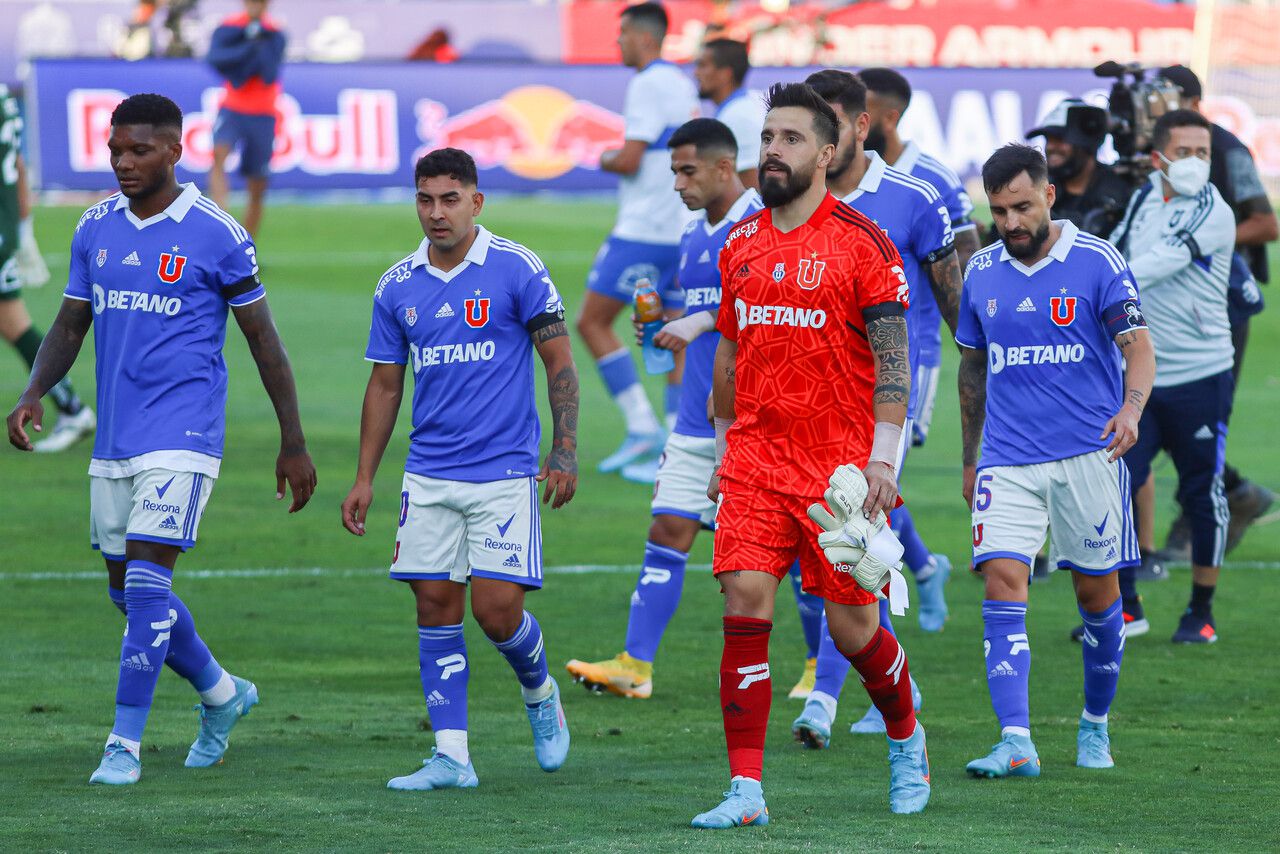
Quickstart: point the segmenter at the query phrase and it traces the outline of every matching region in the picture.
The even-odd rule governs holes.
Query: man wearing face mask
[[[1233,211],[1210,181],[1211,128],[1208,120],[1195,111],[1179,109],[1162,116],[1153,128],[1151,181],[1133,194],[1123,220],[1110,238],[1127,259],[1141,291],[1155,349],[1157,369],[1152,395],[1140,421],[1139,439],[1125,457],[1134,485],[1146,482],[1153,457],[1163,449],[1171,456],[1179,475],[1178,498],[1191,529],[1192,597],[1172,640],[1177,643],[1213,643],[1217,638],[1211,607],[1225,548],[1229,514],[1223,483],[1226,437],[1233,390],[1233,347],[1227,311],[1229,278],[1236,235]]]
[[[1061,101],[1046,118],[1041,126],[1028,131],[1027,137],[1043,136],[1050,180],[1058,193],[1050,215],[1055,219],[1068,219],[1082,230],[1100,237],[1107,238],[1121,218],[1131,191],[1129,184],[1108,166],[1099,162],[1096,155],[1107,133],[1108,119],[1106,111],[1074,98]]]

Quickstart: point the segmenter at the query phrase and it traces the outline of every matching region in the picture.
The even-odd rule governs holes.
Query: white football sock
[[[1002,728],[1001,732],[1002,738],[1011,735],[1021,736],[1026,738],[1030,738],[1030,728],[1013,726],[1007,726]]]
[[[838,699],[824,692],[813,690],[806,699],[806,704],[811,703],[815,703],[821,706],[829,719],[834,722],[838,706]]]
[[[469,763],[468,736],[467,730],[446,729],[435,732],[436,750],[464,766]]]
[[[521,686],[521,690],[524,701],[526,705],[533,706],[538,705],[550,697],[554,692],[554,684],[549,675],[542,685],[536,688],[531,689]]]
[[[1082,718],[1087,721],[1097,724],[1105,724],[1108,720],[1108,714],[1096,715],[1090,713],[1085,709],[1082,713]]]
[[[236,686],[229,673],[224,669],[221,676],[215,684],[208,689],[199,693],[202,703],[207,706],[220,706],[232,700],[236,693]]]
[[[659,432],[660,424],[643,388],[640,384],[636,383],[616,395],[615,400],[624,415],[627,433],[633,435],[648,435]]]
[[[118,742],[124,745],[135,757],[140,759],[140,742],[128,739],[118,735],[113,732],[109,737],[104,748],[114,743]]]

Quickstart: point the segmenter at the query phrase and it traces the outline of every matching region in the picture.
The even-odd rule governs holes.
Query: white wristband
[[[727,447],[727,432],[735,420],[726,418],[714,417],[715,437],[715,461],[718,469],[724,457]]]
[[[692,341],[700,335],[715,328],[716,321],[712,311],[700,311],[693,314],[678,318],[669,322],[662,327],[662,332],[676,336],[688,343]]]
[[[877,421],[875,425],[872,449],[869,458],[869,462],[881,462],[892,468],[896,467],[902,438],[903,430],[902,426],[894,423]]]

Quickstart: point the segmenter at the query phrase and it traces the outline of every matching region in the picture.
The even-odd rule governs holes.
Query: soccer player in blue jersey
[[[914,141],[903,140],[899,133],[899,123],[911,100],[913,90],[905,77],[894,69],[880,67],[863,69],[857,75],[867,87],[867,108],[870,124],[864,145],[865,149],[876,153],[891,167],[928,183],[937,191],[950,217],[959,266],[963,270],[969,259],[981,246],[977,225],[971,218],[974,205],[956,173],[937,159],[922,151]],[[912,378],[918,401],[912,423],[912,445],[921,447],[926,442],[935,402],[941,363],[942,337],[940,331],[941,317],[931,289],[923,288],[913,294],[912,309],[918,313],[915,330],[920,356]]]
[[[1028,684],[1031,654],[1026,619],[1030,567],[1048,532],[1058,569],[1070,569],[1085,630],[1083,641],[1084,705],[1077,736],[1077,766],[1112,768],[1107,719],[1120,674],[1125,632],[1117,569],[1140,561],[1132,513],[1130,479],[1122,455],[1134,445],[1155,374],[1155,358],[1132,275],[1120,252],[1104,240],[1080,231],[1068,221],[1049,219],[1055,194],[1042,153],[1026,145],[1009,144],[996,151],[983,166],[983,180],[1001,242],[978,251],[968,264],[956,339],[963,349],[958,381],[962,423],[964,494],[972,509],[973,562],[985,581],[984,646],[989,693],[1001,730],[1001,739],[989,755],[968,763],[967,772],[976,777],[1039,776],[1041,763],[1030,735]]]
[[[414,378],[410,450],[404,473],[390,577],[407,582],[416,598],[421,683],[437,745],[433,754],[415,773],[390,780],[388,787],[407,791],[478,786],[468,747],[467,701],[470,666],[462,626],[469,583],[472,612],[483,631],[515,671],[533,734],[536,759],[545,772],[557,771],[567,756],[570,740],[557,684],[549,675],[542,628],[524,607],[525,593],[543,586],[538,484],[545,483],[542,500],[557,510],[573,498],[577,482],[578,380],[564,321],[564,306],[545,266],[533,252],[474,223],[484,204],[472,156],[447,147],[427,154],[415,166],[417,212],[425,237],[415,251],[388,270],[377,283],[366,357],[373,365],[364,400],[356,481],[341,507],[344,527],[363,536],[375,475],[396,422],[409,366]],[[540,425],[534,399],[533,350],[545,365],[554,430],[551,449],[539,472]]]
[[[663,635],[680,602],[689,550],[700,530],[713,528],[716,506],[706,494],[715,465],[715,431],[707,413],[714,357],[721,336],[715,330],[721,291],[718,258],[728,232],[739,221],[763,209],[758,193],[742,184],[736,137],[732,129],[717,119],[699,118],[680,126],[668,142],[675,187],[687,209],[700,213],[685,229],[681,242],[677,282],[686,295],[687,314],[666,324],[654,339],[657,346],[685,353],[684,391],[675,428],[665,445],[656,480],[643,566],[632,596],[624,651],[614,658],[595,662],[570,660],[566,669],[589,688],[633,698],[651,697],[653,664]],[[821,599],[800,589],[798,572],[792,576],[809,653],[805,667],[810,681],[816,658],[822,607]]]
[[[830,68],[813,74],[806,80],[834,109],[841,124],[835,159],[827,171],[827,185],[832,194],[877,223],[898,249],[912,298],[906,313],[909,333],[909,355],[913,372],[921,361],[916,324],[921,322],[914,295],[931,289],[949,326],[954,329],[956,308],[961,288],[961,271],[956,255],[950,215],[937,192],[927,183],[888,167],[880,156],[863,148],[869,124],[865,86],[855,75]],[[906,505],[889,514],[894,529],[905,549],[903,561],[915,576],[920,600],[918,610],[921,627],[930,632],[942,631],[948,613],[943,591],[951,569],[946,555],[930,553],[918,533]],[[793,734],[805,747],[821,748],[829,745],[831,726],[836,716],[838,698],[851,666],[824,629],[817,662],[815,686],[793,726]],[[874,704],[850,729],[857,733],[884,733],[884,721]],[[895,471],[900,475],[912,432],[907,428]],[[913,418],[921,399],[913,383],[908,411],[908,423]],[[887,602],[880,603],[882,625],[892,633]],[[919,708],[920,695],[913,682],[913,696]]]
[[[197,633],[190,612],[171,587],[177,557],[196,543],[198,527],[218,473],[223,450],[227,373],[222,355],[228,306],[245,336],[281,426],[281,450],[276,462],[277,500],[291,487],[293,513],[306,505],[317,482],[300,423],[293,377],[259,279],[255,247],[246,230],[192,186],[179,184],[173,171],[182,154],[182,113],[174,103],[161,95],[141,94],[127,98],[113,111],[108,149],[120,192],[91,207],[81,218],[72,241],[69,279],[62,307],[37,356],[28,386],[8,419],[9,441],[21,450],[33,449],[24,427],[30,421],[39,430],[43,414],[40,399],[72,366],[91,324],[94,330],[99,421],[90,468],[90,541],[107,562],[110,600],[128,617],[120,658],[115,721],[100,765],[89,782],[128,785],[140,779],[140,744],[161,667],[165,664],[190,682],[202,699],[200,730],[184,764],[202,768],[221,762],[231,728],[259,699],[255,684],[224,671]]]

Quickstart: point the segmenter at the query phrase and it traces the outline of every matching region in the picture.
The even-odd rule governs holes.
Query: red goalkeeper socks
[[[909,669],[905,652],[894,636],[881,627],[862,650],[847,657],[859,674],[872,701],[884,718],[888,737],[901,740],[911,737],[915,729],[916,721],[911,694]]]
[[[731,776],[760,780],[762,775],[763,752],[771,703],[771,681],[768,660],[768,645],[772,621],[743,617],[723,617],[725,639],[720,672],[720,695]]]

